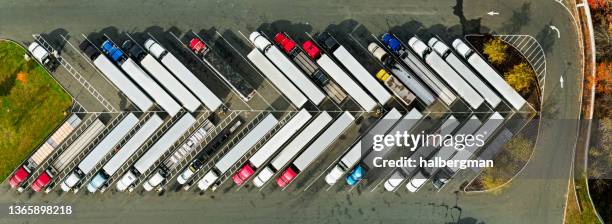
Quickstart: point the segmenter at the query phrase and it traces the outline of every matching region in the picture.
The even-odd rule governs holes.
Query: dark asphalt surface
[[[528,34],[534,36],[544,48],[547,58],[547,84],[543,93],[542,126],[533,159],[522,174],[500,193],[453,193],[452,189],[437,193],[428,187],[412,195],[405,188],[393,193],[382,192],[380,188],[373,192],[341,189],[326,191],[310,191],[294,190],[280,192],[278,188],[269,187],[262,191],[246,188],[239,191],[219,191],[202,195],[194,192],[168,192],[160,196],[156,194],[123,194],[108,192],[104,194],[88,195],[82,191],[77,194],[14,194],[4,183],[0,192],[0,203],[24,202],[29,204],[56,203],[74,205],[74,215],[63,217],[8,217],[6,213],[0,214],[0,223],[28,222],[77,223],[185,223],[189,222],[226,223],[404,223],[408,220],[419,223],[561,223],[572,153],[575,144],[580,101],[580,57],[574,21],[561,4],[553,0],[527,2],[519,0],[501,1],[458,0],[454,1],[298,1],[288,4],[284,1],[271,0],[257,1],[90,1],[86,2],[14,0],[0,2],[0,37],[13,39],[20,42],[32,42],[31,35],[42,33],[61,40],[58,34],[66,35],[71,43],[79,43],[82,34],[88,35],[102,31],[110,33],[162,33],[169,30],[180,35],[190,30],[202,33],[218,31],[225,37],[231,37],[245,44],[239,32],[247,34],[256,29],[273,30],[280,29],[297,36],[329,29],[341,32],[360,24],[374,34],[380,34],[389,30],[404,38],[416,33],[423,39],[435,33],[447,41],[454,37],[472,33],[489,32],[500,34]],[[111,85],[103,80],[90,66],[83,64],[80,72],[113,104],[120,108],[126,107]],[[95,101],[88,101],[87,93],[76,89],[72,94],[78,97],[82,94],[84,107],[91,111],[101,110]],[[263,97],[271,103],[279,93],[270,92]],[[549,25],[555,25],[561,32],[561,39],[549,29]],[[72,64],[85,62],[73,55],[67,58]],[[564,88],[560,87],[558,81],[561,75],[566,80]],[[263,81],[254,85],[259,89],[267,89]],[[498,16],[486,16],[487,11],[498,11]],[[67,84],[72,81],[58,73]]]

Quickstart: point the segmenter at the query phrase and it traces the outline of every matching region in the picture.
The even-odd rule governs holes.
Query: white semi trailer
[[[256,48],[263,52],[268,59],[279,69],[284,73],[286,77],[292,81],[314,104],[319,105],[325,98],[325,94],[310,80],[304,75],[299,68],[295,65],[274,45],[257,31],[252,33],[249,38]]]
[[[124,191],[129,188],[130,191],[133,190],[132,186],[139,176],[145,173],[148,169],[152,167],[157,160],[167,151],[171,148],[171,147],[196,121],[192,114],[186,113],[163,135],[158,139],[154,145],[149,148],[145,154],[140,157],[129,171],[118,181],[116,186],[118,191]]]
[[[463,99],[471,108],[476,109],[480,107],[485,100],[468,84],[455,71],[451,66],[438,55],[432,52],[432,49],[425,44],[425,43],[415,36],[410,38],[408,42],[409,46],[445,81],[455,92],[463,98]]]
[[[279,187],[285,187],[294,180],[299,173],[303,171],[316,159],[352,124],[355,119],[348,111],[345,111],[308,147],[302,152],[284,172],[275,180]]]
[[[309,121],[312,116],[306,109],[303,109],[293,117],[273,136],[249,159],[246,163],[232,178],[236,184],[240,185],[246,181],[259,168],[266,162],[294,135]]]
[[[470,84],[487,102],[493,108],[497,107],[501,101],[500,97],[488,86],[479,78],[476,75],[476,74],[455,55],[446,44],[434,37],[429,40],[428,45],[432,48],[449,64],[453,67],[454,70],[464,78],[466,82]]]
[[[499,74],[494,68],[490,65],[477,53],[469,47],[460,39],[456,39],[452,45],[461,56],[465,58],[472,67],[496,90],[506,99],[515,110],[521,110],[526,103],[525,99],[512,88]]]
[[[383,118],[377,122],[375,126],[370,129],[367,133],[363,135],[361,139],[354,144],[350,149],[340,160],[325,177],[325,181],[330,185],[334,184],[348,171],[359,161],[363,154],[365,154],[368,149],[372,147],[372,140],[368,141],[364,139],[379,134],[386,134],[396,123],[402,116],[400,112],[396,108],[392,108]]]
[[[84,176],[88,175],[103,158],[107,154],[127,135],[132,128],[134,128],[138,122],[138,118],[134,114],[130,113],[108,134],[100,142],[78,165],[66,179],[62,182],[61,189],[65,192],[70,190],[78,184]]]
[[[262,169],[262,170],[253,180],[254,185],[260,188],[275,175],[274,174],[286,166],[310,141],[316,137],[318,133],[324,129],[332,120],[332,117],[327,112],[323,111],[305,128],[272,159],[270,163]]]
[[[307,99],[293,83],[288,79],[257,49],[253,49],[247,56],[247,57],[263,74],[265,76],[277,87],[282,94],[284,94],[293,105],[300,108],[306,103]]]
[[[220,160],[216,162],[212,170],[210,170],[198,183],[199,190],[206,190],[217,182],[218,178],[226,172],[250,149],[255,146],[255,144],[269,132],[271,131],[278,121],[273,114],[269,114],[261,121],[245,136],[224,155]],[[217,186],[213,186],[213,191]]]
[[[153,114],[131,138],[124,144],[92,179],[87,186],[88,191],[92,193],[96,192],[99,188],[103,192],[106,188],[106,184],[109,178],[115,174],[121,167],[145,141],[151,137],[159,127],[163,124],[163,120],[157,115]]]
[[[154,56],[164,64],[175,76],[177,78],[211,111],[215,111],[224,104],[219,97],[218,97],[206,86],[186,67],[172,54],[152,39],[148,39],[144,44],[145,48]]]

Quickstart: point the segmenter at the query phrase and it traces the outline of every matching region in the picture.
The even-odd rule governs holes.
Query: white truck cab
[[[50,53],[44,48],[39,44],[36,42],[34,42],[28,46],[28,50],[36,60],[38,60],[41,64],[45,65],[49,63],[50,61]]]
[[[271,179],[274,174],[270,168],[269,167],[265,167],[253,180],[254,185],[260,188],[261,187],[270,179]]]
[[[213,185],[218,178],[218,175],[212,170],[211,169],[198,183],[198,187],[203,191],[207,190],[211,185]],[[214,191],[214,188],[213,189]]]
[[[411,192],[417,192],[423,185],[428,179],[423,173],[422,171],[419,171],[409,182],[406,186],[407,189]]]

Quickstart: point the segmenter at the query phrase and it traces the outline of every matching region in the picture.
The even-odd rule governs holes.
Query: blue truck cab
[[[122,62],[124,59],[125,61],[125,56],[123,52],[115,45],[109,40],[105,40],[101,46],[101,50],[106,54],[115,62]]]
[[[403,47],[399,41],[399,40],[389,33],[385,33],[382,37],[382,42],[391,50],[393,54],[399,54],[399,51],[404,49],[403,48]]]
[[[357,184],[365,175],[365,170],[361,165],[357,165],[350,174],[346,177],[346,181],[349,186],[353,186]]]

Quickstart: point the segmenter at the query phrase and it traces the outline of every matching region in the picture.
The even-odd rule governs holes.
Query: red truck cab
[[[274,38],[274,40],[277,44],[281,46],[284,51],[288,54],[290,54],[293,50],[295,48],[296,44],[293,40],[289,39],[288,37],[281,33],[277,33]]]
[[[297,176],[297,172],[296,172],[290,167],[286,169],[276,180],[277,185],[281,187],[285,187]]]
[[[321,55],[321,51],[320,50],[313,41],[310,40],[303,42],[302,46],[310,58],[314,60],[318,59]]]
[[[9,180],[9,185],[10,183],[11,188],[17,188],[19,184],[26,180],[29,175],[29,173],[24,166],[21,166],[15,173],[13,177]]]
[[[255,171],[253,169],[250,165],[251,164],[246,164],[244,167],[239,170],[236,174],[232,176],[233,181],[238,185],[242,185],[247,179],[253,175]]]
[[[200,54],[205,51],[207,47],[206,46],[200,39],[197,38],[193,38],[190,40],[189,47],[194,53],[199,54]]]
[[[50,182],[51,178],[46,171],[45,171],[36,179],[32,185],[32,189],[37,192],[39,192]]]

